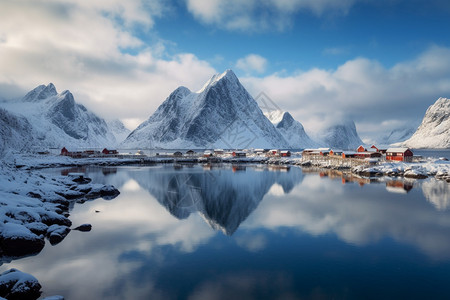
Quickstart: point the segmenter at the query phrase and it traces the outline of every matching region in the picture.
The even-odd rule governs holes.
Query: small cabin
[[[246,152],[242,151],[233,151],[232,154],[233,157],[246,157]]]
[[[266,153],[270,156],[279,156],[280,154],[280,150],[276,149],[272,149],[270,150]]]
[[[390,148],[386,150],[386,160],[399,161],[411,162],[413,157],[413,152],[408,148]]]
[[[291,156],[291,152],[287,150],[285,151],[280,151],[280,156],[283,157],[289,157]]]
[[[356,152],[366,152],[367,150],[364,146],[360,145],[356,150]]]
[[[189,156],[194,156],[195,155],[195,151],[191,150],[189,150],[185,153]]]
[[[388,149],[385,149],[379,148],[374,145],[372,145],[369,150],[379,152],[383,154],[385,154],[387,150]]]
[[[177,151],[173,153],[173,156],[176,157],[182,157],[183,156],[182,152],[178,151]]]
[[[68,156],[69,154],[69,152],[64,146],[61,150],[61,151],[60,155],[64,156]]]
[[[206,150],[205,152],[204,150],[203,157],[212,157],[213,156],[213,152],[209,150]]]
[[[217,155],[223,155],[225,153],[223,149],[214,149],[214,154]]]
[[[117,152],[119,151],[115,150],[104,148],[102,151],[103,154],[108,155],[115,155],[119,153]]]

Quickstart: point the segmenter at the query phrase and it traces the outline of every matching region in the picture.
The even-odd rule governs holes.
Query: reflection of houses
[[[413,157],[413,152],[408,148],[390,148],[386,150],[386,160],[398,161],[402,161],[411,162]]]
[[[408,193],[413,187],[413,185],[414,184],[399,180],[394,180],[386,182],[386,190],[390,192],[397,193]]]
[[[232,165],[232,171],[235,172],[242,171],[246,171],[246,166],[240,165]]]

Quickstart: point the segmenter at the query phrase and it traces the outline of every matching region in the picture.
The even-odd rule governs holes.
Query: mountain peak
[[[57,95],[57,92],[55,87],[53,83],[49,83],[46,87],[45,85],[40,85],[25,95],[22,101],[27,102],[36,102]]]
[[[226,71],[222,73],[218,73],[212,76],[206,83],[198,93],[200,93],[204,91],[208,88],[216,84],[225,80],[231,82],[231,83],[235,83],[240,82],[235,74],[231,69],[227,69]]]

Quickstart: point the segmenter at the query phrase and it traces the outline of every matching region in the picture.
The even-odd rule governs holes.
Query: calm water
[[[383,179],[376,183],[336,172],[296,168],[284,169],[261,166],[230,166],[215,167],[170,165],[154,167],[91,168],[72,170],[84,172],[96,182],[114,184],[121,192],[121,196],[109,201],[100,199],[76,206],[70,214],[74,226],[86,223],[92,224],[93,230],[87,233],[72,231],[63,242],[55,246],[47,245],[39,255],[18,260],[0,267],[0,271],[13,267],[34,275],[43,286],[44,296],[59,294],[71,299],[450,299],[450,184],[432,179],[417,181]],[[61,170],[46,170],[60,174]]]

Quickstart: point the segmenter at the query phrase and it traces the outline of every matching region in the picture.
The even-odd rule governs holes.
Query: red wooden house
[[[280,156],[283,157],[289,157],[291,156],[291,152],[287,150],[285,151],[280,151]]]
[[[69,155],[69,152],[64,146],[61,151],[60,155],[67,156]]]
[[[363,147],[365,146],[360,145],[356,150],[356,152],[363,152],[368,151]]]
[[[103,154],[108,155],[114,155],[118,154],[118,151],[116,150],[109,150],[106,148],[104,148],[102,152]]]
[[[386,150],[386,160],[401,161],[405,161],[409,162],[412,161],[413,153],[409,148],[390,148]]]

